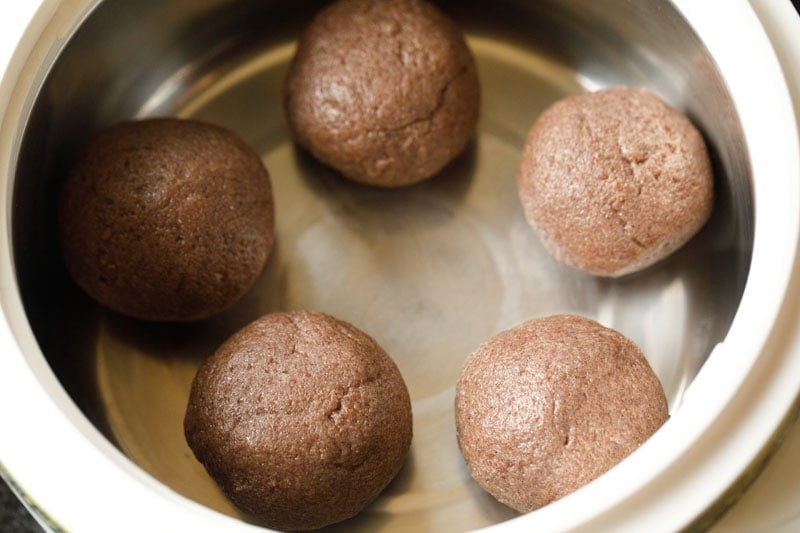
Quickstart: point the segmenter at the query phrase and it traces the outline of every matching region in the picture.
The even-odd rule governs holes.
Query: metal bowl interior
[[[472,483],[456,445],[453,411],[454,384],[465,358],[484,339],[529,317],[564,312],[586,314],[636,340],[662,381],[673,413],[679,409],[684,392],[716,345],[726,337],[743,293],[753,249],[752,179],[743,133],[723,78],[701,40],[667,1],[622,2],[601,6],[589,1],[500,2],[450,2],[441,4],[463,27],[478,64],[483,102],[477,134],[465,152],[433,180],[400,190],[382,190],[349,183],[293,145],[283,115],[282,88],[298,33],[321,2],[139,1],[108,0],[93,4],[59,53],[50,58],[21,137],[13,194],[12,233],[17,281],[30,325],[51,368],[79,408],[112,443],[150,475],[183,496],[238,519],[248,521],[226,499],[194,458],[182,436],[182,420],[191,381],[198,364],[235,330],[269,311],[306,308],[326,312],[353,323],[374,337],[399,364],[413,399],[414,440],[407,464],[385,493],[358,517],[329,529],[461,530],[489,525],[516,516]],[[250,293],[232,309],[208,320],[190,324],[154,324],[132,320],[98,307],[71,282],[59,257],[54,213],[59,186],[89,136],[118,120],[167,115],[199,118],[234,130],[260,154],[272,177],[277,209],[277,242],[264,272]],[[645,86],[688,115],[704,134],[716,169],[716,202],[712,219],[696,237],[670,258],[640,273],[616,280],[596,278],[569,269],[551,260],[525,222],[513,179],[524,137],[538,113],[561,96],[618,84]]]

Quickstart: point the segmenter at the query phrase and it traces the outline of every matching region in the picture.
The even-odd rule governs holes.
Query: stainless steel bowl
[[[726,69],[730,60],[717,54],[718,36],[701,34],[702,9],[660,1],[548,1],[444,2],[440,5],[464,28],[478,64],[483,100],[479,130],[466,152],[431,181],[398,190],[381,190],[347,182],[293,145],[283,115],[282,88],[298,31],[323,2],[158,0],[47,2],[39,17],[44,22],[17,88],[18,100],[8,156],[8,213],[14,288],[5,309],[24,307],[24,315],[9,320],[27,361],[50,379],[46,388],[91,449],[167,504],[171,517],[197,512],[209,523],[231,527],[247,520],[227,501],[189,451],[182,434],[182,417],[196,366],[235,330],[268,311],[307,308],[328,312],[369,332],[397,360],[414,400],[414,440],[407,464],[385,493],[358,517],[332,529],[461,531],[500,523],[516,515],[482,492],[469,477],[456,445],[453,417],[454,385],[464,359],[482,340],[529,317],[561,312],[584,314],[623,332],[639,344],[666,388],[673,419],[633,457],[580,493],[505,526],[588,524],[620,504],[619,497],[587,508],[587,495],[622,482],[621,496],[657,480],[703,431],[695,425],[712,422],[726,404],[697,419],[686,394],[703,399],[715,390],[692,385],[704,367],[728,369],[727,363],[705,364],[716,347],[728,338],[754,284],[751,263],[784,261],[773,269],[775,279],[754,283],[764,318],[771,325],[786,286],[794,250],[769,252],[781,243],[759,240],[758,224],[774,227],[782,222],[761,217],[757,200],[770,201],[785,194],[764,183],[765,156],[752,142],[764,126],[750,123],[745,92]],[[150,324],[119,316],[90,301],[68,278],[58,252],[54,211],[59,186],[89,136],[116,121],[162,115],[200,118],[234,130],[261,155],[272,176],[277,210],[277,243],[265,270],[252,291],[233,310],[194,324]],[[569,269],[550,259],[525,222],[514,185],[514,173],[523,140],[536,115],[561,96],[618,84],[645,86],[691,117],[707,139],[716,173],[716,202],[712,220],[688,245],[654,268],[619,280],[598,279]],[[739,388],[768,333],[760,325],[740,364],[728,349],[729,376],[716,382]],[[734,2],[732,22],[745,29],[751,14],[742,2]],[[655,456],[665,463],[633,480],[630,470]],[[698,514],[696,507],[664,522],[680,526]],[[796,209],[788,216],[790,239],[796,237]],[[772,75],[777,63],[771,56],[762,69]],[[776,92],[775,107],[786,105],[786,93]],[[171,518],[156,516],[152,523],[166,524]],[[209,513],[191,501],[228,516]]]

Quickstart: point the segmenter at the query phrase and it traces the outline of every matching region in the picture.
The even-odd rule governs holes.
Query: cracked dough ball
[[[569,494],[594,479],[626,457],[654,433],[667,419],[667,403],[660,382],[636,345],[619,333],[587,318],[570,315],[556,315],[530,320],[497,335],[483,344],[468,358],[456,386],[456,422],[458,442],[471,474],[479,485],[501,502],[521,512],[528,512]]]
[[[433,176],[464,149],[475,129],[479,110],[479,85],[474,61],[461,33],[452,20],[431,4],[422,0],[340,0],[319,13],[301,36],[286,84],[286,107],[289,125],[298,143],[319,160],[357,182],[388,187],[407,185]]]
[[[180,321],[204,318],[231,306],[252,286],[267,260],[274,238],[274,208],[270,178],[259,157],[234,133],[206,123],[175,119],[152,119],[118,124],[98,134],[87,147],[62,188],[59,207],[59,236],[66,267],[79,286],[95,300],[123,314],[146,320]]]
[[[195,455],[235,505],[259,519],[268,527],[285,530],[305,530],[319,528],[354,516],[370,503],[398,473],[408,453],[412,436],[412,416],[408,391],[395,363],[373,339],[351,325],[316,311],[266,314],[231,337],[200,368],[193,382],[184,424],[186,438]]]
[[[517,171],[517,187],[528,222],[537,232],[549,253],[567,265],[596,275],[616,277],[641,270],[666,257],[682,246],[704,225],[711,213],[713,201],[713,173],[703,137],[687,118],[644,89],[618,87],[611,89],[569,97],[555,103],[538,117],[528,135]]]

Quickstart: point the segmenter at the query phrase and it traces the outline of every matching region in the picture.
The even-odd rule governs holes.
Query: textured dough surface
[[[527,220],[536,231],[550,254],[570,266],[598,275],[615,277],[641,270],[668,256],[688,241],[710,217],[713,201],[713,173],[703,137],[686,117],[644,89],[617,87],[611,89],[569,97],[555,103],[539,116],[528,134],[518,168],[517,185]]]
[[[545,505],[578,489],[616,464],[638,447],[664,423],[668,415],[665,395],[658,379],[636,345],[619,333],[587,318],[569,315],[557,315],[530,320],[499,334],[483,344],[468,358],[456,387],[456,424],[459,445],[471,474],[477,483],[501,502],[521,512],[527,512]]]
[[[154,119],[122,123],[103,131],[93,138],[64,184],[59,205],[60,242],[67,269],[78,284],[94,299],[122,314],[149,320],[188,320],[204,318],[229,307],[251,287],[266,262],[274,237],[274,206],[270,178],[259,157],[234,133],[210,124],[178,119]]]
[[[434,175],[463,150],[474,132],[479,112],[479,87],[474,60],[457,26],[436,7],[422,0],[341,0],[320,11],[302,35],[286,83],[286,108],[289,124],[298,143],[321,161],[354,180],[368,184],[391,187],[414,183]]]
[[[200,368],[193,383],[184,425],[187,441],[199,460],[235,504],[273,528],[291,530],[314,529],[352,517],[370,503],[398,473],[409,450],[412,434],[411,406],[408,391],[396,365],[372,338],[349,324],[315,311],[267,314],[236,333]]]

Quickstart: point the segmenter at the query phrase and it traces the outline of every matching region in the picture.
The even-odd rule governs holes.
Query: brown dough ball
[[[713,202],[713,178],[711,164],[702,136],[686,117],[643,89],[619,87],[570,97],[554,103],[537,118],[527,138],[517,172],[517,185],[527,220],[537,232],[549,253],[567,265],[598,275],[615,277],[641,270],[666,257],[687,242],[709,218]]]
[[[480,105],[479,87],[474,60],[460,31],[450,19],[431,4],[422,0],[340,0],[319,13],[301,36],[286,84],[286,108],[289,124],[297,142],[322,162],[352,179],[363,183],[388,187],[407,185],[433,176],[465,148],[475,129]]]
[[[521,512],[528,512],[569,494],[597,477],[627,456],[655,432],[667,419],[667,404],[661,384],[638,348],[624,336],[589,319],[570,315],[557,315],[531,320],[499,334],[480,346],[468,359],[456,387],[456,421],[458,442],[471,474],[479,485],[501,502]]]
[[[274,208],[270,178],[259,157],[233,133],[209,124],[179,119],[155,119],[118,124],[96,135],[65,182],[60,199],[59,212],[60,243],[67,268],[74,279],[91,297],[120,313],[141,319],[175,321],[205,318],[232,305],[251,287],[265,263],[274,239]]]
[[[199,461],[238,507],[262,520],[268,527],[291,530],[314,529],[352,517],[373,500],[398,473],[409,450],[412,436],[412,415],[408,391],[396,365],[372,338],[349,324],[317,312],[272,313],[257,320],[234,335],[200,368],[193,383],[184,425],[186,438]]]

